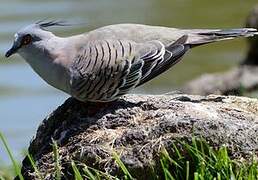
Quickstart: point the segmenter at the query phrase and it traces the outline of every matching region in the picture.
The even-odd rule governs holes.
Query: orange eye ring
[[[25,45],[27,45],[31,43],[32,39],[31,35],[27,34],[29,35],[25,35],[22,40],[22,44]]]

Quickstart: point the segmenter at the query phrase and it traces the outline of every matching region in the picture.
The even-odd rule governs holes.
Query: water
[[[36,128],[47,115],[65,100],[68,96],[52,88],[42,81],[20,57],[16,56],[6,60],[3,53],[9,48],[13,39],[13,34],[21,27],[36,21],[47,18],[51,19],[66,20],[69,22],[81,24],[76,26],[64,28],[53,28],[54,32],[64,36],[84,32],[104,25],[127,22],[189,28],[222,28],[239,27],[243,26],[245,18],[250,10],[255,4],[256,0],[250,0],[246,1],[240,0],[217,1],[191,0],[93,0],[82,1],[84,0],[62,1],[55,0],[49,1],[15,0],[0,0],[1,4],[0,9],[0,57],[1,61],[0,70],[0,131],[4,133],[16,157],[20,159],[22,150],[27,148],[30,140],[36,132]],[[246,49],[245,41],[243,39],[227,42],[223,42],[202,47],[193,50],[185,56],[183,62],[177,65],[170,71],[143,86],[136,91],[138,93],[162,93],[174,90],[187,81],[204,73],[223,71],[228,69],[243,59]],[[7,164],[10,162],[0,143],[0,162]]]

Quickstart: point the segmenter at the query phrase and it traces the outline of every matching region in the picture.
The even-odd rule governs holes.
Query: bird
[[[233,39],[239,37],[250,37],[258,34],[258,30],[253,28],[221,29],[183,29],[159,26],[155,26],[139,24],[117,24],[104,26],[91,31],[80,34],[67,37],[60,37],[51,32],[48,28],[54,26],[63,27],[67,25],[61,21],[38,21],[20,29],[14,36],[14,41],[12,47],[6,52],[5,56],[9,57],[17,52],[27,62],[38,75],[50,85],[70,95],[76,99],[83,102],[94,102],[98,103],[111,102],[128,93],[135,88],[151,80],[167,70],[180,61],[186,52],[192,48],[202,45],[223,40]]]

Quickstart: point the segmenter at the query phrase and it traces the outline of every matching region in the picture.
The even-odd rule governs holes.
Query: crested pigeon
[[[17,53],[25,59],[40,77],[44,79],[48,84],[69,94],[73,97],[84,102],[106,102],[113,101],[137,87],[154,78],[176,64],[189,49],[201,45],[214,42],[243,36],[244,37],[252,36],[258,33],[256,29],[246,28],[223,30],[217,29],[182,29],[154,26],[135,24],[121,24],[105,26],[89,32],[68,37],[59,37],[47,30],[48,27],[55,26],[64,26],[63,22],[51,21],[49,22],[39,21],[23,28],[16,33],[12,48],[6,52],[5,56],[8,57],[15,53]]]

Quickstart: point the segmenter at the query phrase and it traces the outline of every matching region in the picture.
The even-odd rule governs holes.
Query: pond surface
[[[243,27],[246,16],[257,0],[226,0],[209,1],[201,0],[112,0],[76,0],[70,1],[66,0],[62,1],[55,0],[49,1],[15,0],[1,0],[0,13],[0,121],[0,131],[4,133],[16,157],[21,159],[21,150],[26,149],[30,140],[36,132],[36,128],[44,118],[67,98],[67,95],[54,89],[41,80],[23,60],[19,56],[15,56],[9,59],[4,59],[4,53],[10,46],[12,42],[14,33],[20,28],[33,22],[47,18],[51,19],[64,20],[76,24],[81,24],[70,27],[51,29],[56,33],[63,36],[84,32],[105,25],[117,23],[140,23],[154,25],[159,25],[184,28],[228,28]],[[228,69],[243,59],[246,51],[246,45],[245,40],[241,39],[232,41],[217,43],[194,49],[184,57],[184,60],[169,71],[138,89],[136,93],[162,93],[172,91],[187,81],[204,73],[223,71]],[[1,162],[7,164],[10,162],[0,142],[0,167]]]

